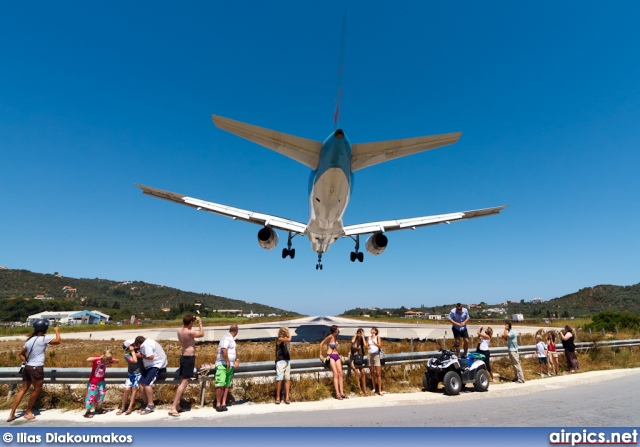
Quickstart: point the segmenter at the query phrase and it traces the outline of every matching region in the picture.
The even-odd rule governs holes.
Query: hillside
[[[640,283],[630,286],[602,285],[582,289],[574,293],[539,303],[524,302],[524,300],[517,302],[510,302],[505,306],[501,303],[494,304],[478,303],[465,303],[466,307],[472,304],[479,304],[482,309],[470,309],[471,315],[477,318],[483,317],[483,310],[490,308],[504,308],[507,315],[521,313],[526,317],[537,317],[542,318],[549,315],[564,317],[570,317],[589,316],[602,311],[627,311],[634,314],[640,314]],[[373,316],[387,314],[402,316],[408,310],[425,312],[427,314],[448,314],[455,303],[445,305],[431,307],[393,308],[387,308],[374,310],[359,308],[347,310],[342,314],[355,316],[365,313]]]
[[[43,274],[22,270],[0,270],[0,321],[24,321],[28,315],[47,310],[99,310],[111,315],[114,320],[127,319],[134,314],[153,319],[173,319],[183,313],[195,311],[194,302],[201,301],[200,311],[203,316],[214,316],[216,310],[233,309],[256,313],[287,315],[300,315],[294,312],[284,310],[253,302],[251,303],[215,295],[194,293],[160,285],[155,285],[140,281],[115,281],[95,278],[95,279],[63,277],[55,274]],[[34,300],[37,295],[53,298],[49,300]],[[161,308],[170,308],[169,312],[164,312]]]

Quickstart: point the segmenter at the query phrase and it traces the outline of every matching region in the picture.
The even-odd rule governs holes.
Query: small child
[[[128,376],[125,382],[125,389],[122,400],[121,407],[115,415],[120,415],[124,413],[129,416],[132,413],[138,388],[138,384],[143,368],[142,360],[138,355],[138,349],[135,348],[133,339],[127,340],[123,343],[123,348],[125,352],[124,357],[128,367]],[[129,401],[128,407],[125,412],[127,401]]]
[[[550,375],[548,369],[548,348],[546,344],[542,341],[542,337],[540,335],[536,335],[536,351],[539,363],[540,372],[540,376],[543,377],[546,375]],[[545,371],[543,374],[543,368]]]
[[[86,413],[84,415],[85,418],[92,418],[94,414],[91,410],[95,405],[95,414],[103,414],[107,412],[100,407],[104,401],[106,384],[104,378],[107,366],[118,361],[112,358],[111,351],[107,349],[103,355],[90,357],[86,360],[92,363],[92,369],[86,391],[85,402]]]

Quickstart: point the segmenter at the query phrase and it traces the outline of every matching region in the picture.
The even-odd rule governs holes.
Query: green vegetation
[[[480,308],[469,308],[470,314],[472,319],[496,318],[501,316],[495,313],[489,316],[487,309],[494,308],[504,308],[506,313],[500,317],[510,317],[514,314],[523,314],[526,319],[541,319],[580,317],[588,318],[599,312],[617,312],[626,311],[631,314],[640,314],[640,283],[630,286],[601,285],[582,289],[574,293],[539,303],[511,300],[507,303],[489,304],[484,302],[464,303],[467,307],[476,303]],[[426,314],[447,315],[454,306],[454,302],[446,305],[430,307],[421,306],[408,308],[404,307],[375,309],[357,308],[348,310],[343,313],[344,316],[357,316],[368,315],[373,318],[382,317],[404,317],[406,311],[420,311]]]
[[[616,332],[620,330],[627,330],[637,332],[640,328],[640,315],[634,315],[628,312],[621,312],[605,311],[594,315],[590,324],[586,325],[585,329],[590,329],[598,331],[603,331]]]
[[[300,314],[252,302],[247,302],[214,295],[189,292],[139,281],[127,281],[119,282],[102,279],[79,279],[50,274],[41,274],[23,270],[0,270],[0,321],[25,321],[28,316],[43,311],[97,310],[110,315],[112,321],[127,320],[133,315],[152,320],[173,320],[180,317],[185,313],[194,313],[198,308],[202,317],[215,318],[228,318],[228,314],[219,313],[218,310],[238,309],[244,313],[269,314],[273,313],[283,316],[296,316]],[[34,300],[37,295],[53,298],[49,300]],[[194,306],[197,300],[202,304],[198,307]],[[64,290],[65,286],[75,290]],[[162,311],[167,307],[170,311]]]

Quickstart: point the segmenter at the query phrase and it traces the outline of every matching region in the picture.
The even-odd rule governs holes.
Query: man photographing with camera
[[[180,403],[182,395],[190,380],[194,376],[195,362],[195,338],[200,338],[204,336],[204,332],[201,319],[198,316],[186,315],[183,319],[183,328],[177,331],[177,336],[182,348],[182,354],[180,358],[180,366],[179,373],[182,380],[176,391],[176,394],[171,409],[168,411],[170,416],[179,417],[181,412]],[[191,329],[195,320],[199,327],[198,331]]]

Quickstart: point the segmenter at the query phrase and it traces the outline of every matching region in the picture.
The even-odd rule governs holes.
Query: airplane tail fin
[[[342,82],[342,77],[344,57],[344,53],[346,30],[346,7],[343,19],[340,53],[337,93],[336,105],[334,113],[334,131],[340,127],[340,108],[341,104]]]
[[[424,151],[452,144],[458,141],[462,132],[453,133],[404,139],[369,143],[352,144],[352,157],[351,168],[352,172],[387,161]]]
[[[212,115],[212,120],[217,127],[270,149],[297,161],[315,170],[318,166],[322,143],[272,130],[244,123],[220,116]]]

